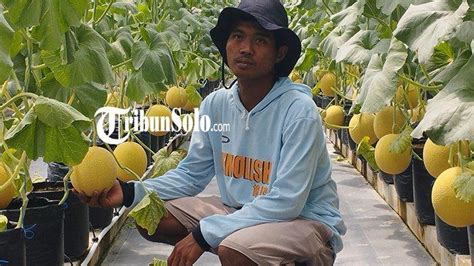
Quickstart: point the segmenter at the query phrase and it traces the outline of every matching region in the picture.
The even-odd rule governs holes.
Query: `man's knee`
[[[147,230],[141,227],[137,224],[136,226],[138,231],[142,237],[149,241],[153,242],[157,242],[169,244],[173,245],[175,244],[185,237],[188,233],[187,229],[178,221],[175,217],[168,213],[168,216],[162,219],[158,225],[156,231],[153,235],[149,235]]]
[[[243,254],[231,248],[230,248],[223,246],[219,246],[217,252],[217,254],[222,265],[258,265],[255,263],[246,256]]]

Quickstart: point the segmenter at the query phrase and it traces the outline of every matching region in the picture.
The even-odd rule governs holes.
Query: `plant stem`
[[[58,205],[60,205],[64,204],[67,199],[69,195],[70,190],[69,190],[68,186],[68,182],[71,175],[73,171],[73,168],[71,167],[69,167],[68,173],[66,175],[63,179],[64,190],[64,194],[62,199],[61,200]]]
[[[72,105],[75,99],[75,91],[73,88],[72,93],[72,94],[69,99],[67,104],[70,105]]]
[[[407,77],[401,74],[396,73],[398,74],[396,75],[405,81],[411,84],[419,87],[425,90],[430,90],[435,91],[440,89],[444,86],[442,85],[432,86],[424,85],[415,81],[414,81]]]
[[[23,228],[23,223],[28,203],[28,198],[26,194],[27,193],[26,176],[25,176],[22,181],[22,186],[19,191],[22,199],[22,205],[20,209],[20,214],[16,228]],[[20,173],[20,169],[24,166],[26,158],[26,153],[27,152],[23,151],[19,164],[16,167],[12,176],[14,179]]]
[[[93,8],[92,23],[92,28],[95,29],[96,11],[97,13],[97,0],[94,0],[93,3]]]
[[[16,100],[23,97],[23,98],[27,98],[29,97],[35,99],[38,97],[37,95],[33,93],[23,92],[21,93],[16,95],[10,99],[2,105],[0,107],[0,111],[2,111],[12,103]]]
[[[106,8],[106,9],[98,19],[98,20],[94,22],[94,24],[98,24],[106,15],[108,11],[109,11],[111,7],[114,2],[114,0],[111,0],[107,7]]]
[[[139,143],[142,147],[152,154],[152,158],[156,153],[143,143],[133,132],[134,131],[130,131],[133,139]]]
[[[95,117],[94,119],[93,117],[92,122],[93,126],[92,131],[92,145],[95,146],[96,146],[97,133]]]
[[[330,8],[326,2],[325,0],[322,0],[323,6],[324,4],[325,9],[327,9],[327,13],[330,13],[327,15],[332,16],[334,13]]]
[[[12,108],[14,111],[16,116],[20,119],[22,119],[23,118],[23,114],[18,108],[15,103],[12,103]],[[7,101],[11,99],[12,98],[8,91],[7,87],[6,89],[7,83],[9,81],[5,81],[5,82],[2,89],[3,94],[6,96],[7,100]],[[0,111],[2,110],[1,108]]]
[[[31,66],[32,71],[33,70],[41,70],[47,68],[46,64],[39,64],[41,65],[37,65]]]
[[[120,168],[130,174],[134,176],[140,183],[143,187],[146,193],[149,194],[150,194],[149,190],[146,188],[141,177],[139,176],[133,171],[129,168],[122,165],[118,160],[113,152],[113,151],[108,143],[105,143],[106,146],[109,151],[112,155],[115,161]]]
[[[123,66],[133,61],[131,60],[133,59],[128,59],[116,65],[112,66],[112,70],[114,70],[121,67],[122,66]]]

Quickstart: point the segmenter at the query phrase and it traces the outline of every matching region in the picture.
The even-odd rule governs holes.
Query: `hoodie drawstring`
[[[246,124],[246,128],[244,129],[249,130],[250,128],[249,129],[249,125],[250,113],[252,112],[248,112],[247,115]]]

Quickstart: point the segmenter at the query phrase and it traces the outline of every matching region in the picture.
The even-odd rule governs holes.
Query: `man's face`
[[[278,50],[275,44],[275,37],[273,33],[262,28],[256,23],[248,21],[239,21],[232,28],[226,46],[227,61],[230,68],[234,75],[242,79],[256,79],[273,77],[275,64],[282,61],[287,51],[287,46],[281,46]]]

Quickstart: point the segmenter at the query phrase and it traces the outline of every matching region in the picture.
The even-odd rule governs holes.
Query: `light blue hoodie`
[[[286,77],[279,79],[269,93],[249,113],[244,107],[238,95],[238,82],[229,90],[221,89],[207,96],[201,104],[200,115],[209,115],[212,124],[217,123],[230,124],[230,132],[193,132],[187,157],[173,170],[160,177],[144,181],[147,187],[156,191],[163,201],[188,196],[195,196],[203,190],[215,175],[222,200],[225,205],[240,209],[229,215],[213,215],[200,220],[200,226],[203,237],[211,247],[216,247],[228,236],[239,229],[263,223],[292,220],[298,217],[322,222],[333,231],[331,243],[336,253],[342,249],[342,241],[340,235],[345,233],[346,229],[338,209],[338,200],[335,182],[331,178],[331,167],[320,117],[308,86],[294,83]],[[144,189],[135,183],[135,195],[133,207],[144,197]]]

